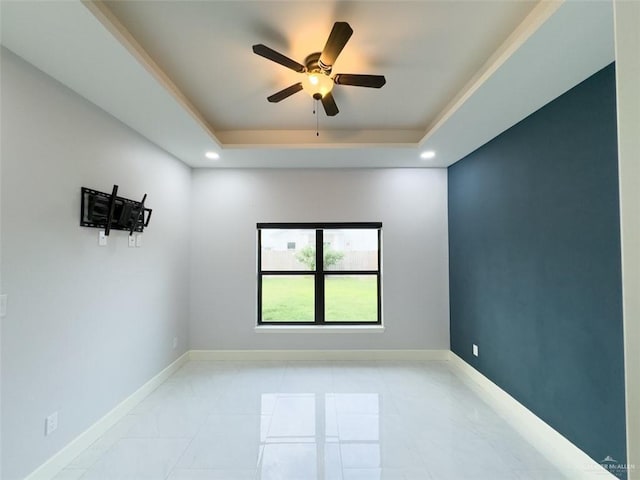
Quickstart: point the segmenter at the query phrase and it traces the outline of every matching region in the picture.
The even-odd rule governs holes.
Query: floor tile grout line
[[[171,475],[173,471],[179,463],[186,453],[192,444],[199,432],[203,428],[204,424],[203,422],[198,428],[196,432],[190,440],[181,454],[177,459],[172,467],[168,469],[167,475],[165,476],[164,480],[167,480]],[[182,367],[182,368],[172,374],[167,380],[173,378],[175,374],[184,368],[188,364],[188,360]]]

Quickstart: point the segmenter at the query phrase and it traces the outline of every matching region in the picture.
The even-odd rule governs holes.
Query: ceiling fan
[[[268,97],[267,100],[272,103],[277,103],[302,90],[306,91],[316,100],[320,100],[328,116],[336,116],[339,111],[331,91],[335,84],[374,88],[381,88],[386,82],[385,77],[381,75],[349,74],[336,74],[331,76],[332,67],[342,50],[353,33],[352,29],[347,22],[336,22],[333,27],[322,52],[316,52],[308,55],[303,65],[262,44],[257,44],[252,47],[254,53],[304,75],[303,80],[284,89]]]

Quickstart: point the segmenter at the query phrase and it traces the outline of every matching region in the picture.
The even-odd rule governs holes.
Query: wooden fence
[[[328,268],[327,270],[377,270],[377,251],[346,251],[343,258],[335,265]],[[272,270],[306,270],[307,266],[300,262],[295,258],[296,252],[292,250],[282,251],[266,250],[262,252],[262,261],[263,269]]]

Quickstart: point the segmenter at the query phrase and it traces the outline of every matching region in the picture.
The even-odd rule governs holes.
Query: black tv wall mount
[[[111,194],[106,193],[83,187],[81,191],[81,201],[80,226],[104,229],[106,237],[110,234],[110,230],[126,230],[131,235],[135,232],[143,232],[144,228],[148,226],[153,209],[145,208],[146,193],[140,202],[117,196],[118,186],[114,185]]]

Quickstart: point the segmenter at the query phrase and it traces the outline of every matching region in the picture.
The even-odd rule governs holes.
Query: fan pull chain
[[[318,108],[318,99],[315,99],[314,97],[314,102],[313,113],[316,117],[316,136],[319,136],[319,127]]]

